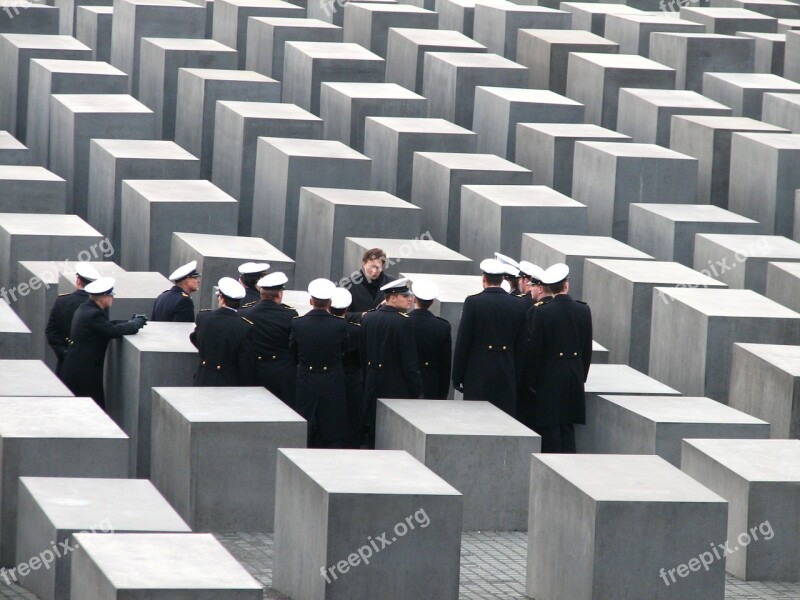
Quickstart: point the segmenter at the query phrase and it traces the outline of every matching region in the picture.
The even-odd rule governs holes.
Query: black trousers
[[[536,427],[535,430],[542,438],[542,453],[576,453],[575,434],[573,424],[563,424],[547,427]]]

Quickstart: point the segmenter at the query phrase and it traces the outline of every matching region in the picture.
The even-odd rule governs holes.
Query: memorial
[[[438,13],[406,3],[356,3],[347,6],[344,15],[343,39],[344,43],[355,43],[383,58],[387,58],[388,40],[390,28],[404,28],[436,30],[438,22]]]
[[[4,298],[0,303],[0,360],[21,360],[39,358],[33,351],[33,342],[31,331],[7,302]]]
[[[703,77],[703,95],[719,102],[731,108],[734,116],[761,119],[763,95],[769,92],[800,92],[800,84],[770,73],[705,73]]]
[[[44,168],[38,166],[0,165],[0,213],[41,213],[62,214],[66,213],[67,181]]]
[[[705,26],[706,32],[727,35],[735,35],[741,31],[753,31],[773,33],[777,32],[777,19],[754,11],[742,8],[712,7],[699,7],[685,6],[680,8],[680,18],[699,23]]]
[[[534,6],[504,2],[476,2],[474,10],[474,32],[472,37],[478,42],[486,46],[488,51],[513,61],[517,60],[518,31],[525,29],[556,29],[569,30],[572,16],[568,12],[539,5]]]
[[[650,43],[651,35],[657,33],[688,33],[701,34],[705,33],[705,26],[695,22],[675,17],[664,12],[658,13],[628,14],[610,14],[606,16],[604,37],[619,44],[619,53],[637,55],[659,61],[653,57],[650,57]]]
[[[605,36],[605,23],[607,15],[612,14],[640,14],[643,12],[637,8],[623,4],[611,3],[579,2],[563,2],[561,9],[572,14],[571,25],[573,30],[585,30],[600,36]]]
[[[794,262],[777,262],[768,262],[767,268],[766,296],[771,299],[795,311],[800,311],[800,263]]]
[[[367,250],[378,247],[387,254],[387,270],[393,276],[397,269],[412,270],[423,278],[427,278],[426,274],[437,274],[448,273],[456,275],[472,275],[475,271],[474,262],[466,256],[454,251],[422,234],[421,236],[410,239],[359,237],[346,237],[344,243],[343,276],[348,277],[357,272],[363,256]]]
[[[31,160],[28,148],[7,131],[0,131],[0,165],[25,165],[30,164]]]
[[[754,72],[771,73],[780,76],[784,75],[785,50],[786,40],[786,34],[776,33],[748,32],[741,32],[739,35],[743,37],[753,39],[755,44],[754,61]]]
[[[762,108],[762,121],[788,130],[795,134],[800,133],[800,95],[793,93],[767,93],[763,95]]]
[[[92,50],[91,60],[97,61],[110,62],[111,56],[113,6],[78,6],[75,29],[75,38],[83,43]]]
[[[115,280],[113,305],[109,308],[108,313],[111,320],[128,321],[133,314],[151,314],[155,299],[164,291],[173,285],[165,276],[159,273],[148,271],[138,272],[122,271],[112,263],[106,263],[114,269],[100,267],[97,271],[106,276],[112,276]],[[58,290],[61,294],[74,292],[76,288],[75,284],[76,276],[74,272],[66,271],[59,276]],[[105,275],[109,271],[114,274]]]

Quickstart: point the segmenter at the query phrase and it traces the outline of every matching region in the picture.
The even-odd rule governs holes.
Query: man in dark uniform
[[[281,272],[273,272],[261,278],[257,283],[261,300],[250,308],[240,309],[240,314],[253,322],[252,340],[255,350],[255,376],[256,384],[265,387],[289,406],[294,408],[294,391],[296,375],[296,368],[289,354],[289,344],[292,321],[298,314],[294,308],[282,303],[284,287],[288,280],[287,276]]]
[[[364,438],[363,422],[364,414],[364,394],[359,354],[360,340],[360,323],[346,320],[348,335],[347,350],[343,359],[343,367],[345,376],[348,418],[350,429],[350,437],[346,443],[347,448],[360,448]],[[331,299],[330,313],[345,320],[347,311],[352,303],[352,295],[346,288],[336,288]]]
[[[219,308],[213,311],[203,310],[198,313],[195,330],[190,334],[190,341],[198,348],[200,363],[195,379],[195,386],[247,386],[255,384],[255,354],[252,341],[253,323],[236,312],[245,294],[243,286],[232,278],[224,277],[219,280],[217,293]]]
[[[522,292],[520,288],[520,279],[522,274],[519,263],[510,257],[495,251],[495,258],[507,268],[503,278],[509,283],[511,289],[509,293],[516,297],[522,296]]]
[[[524,337],[525,304],[502,289],[501,284],[507,271],[504,265],[495,259],[487,259],[481,262],[484,291],[465,298],[455,347],[453,373],[453,382],[456,389],[463,392],[465,400],[484,400],[490,402],[515,418],[517,411],[517,391],[521,373],[521,362]]]
[[[387,275],[384,270],[386,261],[386,254],[381,248],[373,248],[365,252],[362,258],[362,266],[360,271],[352,277],[352,284],[349,289],[353,299],[349,312],[359,318],[366,312],[378,307],[384,299],[383,287],[394,279]]]
[[[535,308],[531,322],[529,349],[529,369],[530,383],[535,393],[533,409],[533,426],[542,437],[542,452],[575,453],[574,423],[585,424],[585,404],[584,385],[590,368],[592,351],[592,322],[590,309],[586,304],[572,299],[569,295],[568,266],[562,263],[551,266],[544,274],[542,283],[553,296],[552,300]]]
[[[75,396],[90,396],[101,408],[105,408],[103,381],[103,373],[106,350],[110,340],[137,333],[147,322],[145,315],[135,315],[130,321],[110,321],[106,312],[113,302],[113,289],[115,282],[113,278],[107,277],[98,279],[84,287],[89,299],[77,308],[73,317],[70,335],[70,345],[65,355],[61,372],[61,379]]]
[[[257,288],[257,283],[266,273],[271,266],[267,263],[246,262],[238,267],[239,275],[239,282],[245,289],[245,297],[241,300],[241,308],[250,308],[261,300],[260,294]]]
[[[529,375],[527,371],[529,363],[529,336],[531,319],[536,308],[552,300],[552,296],[544,288],[541,281],[544,275],[544,270],[538,266],[527,261],[520,261],[520,270],[526,274],[527,278],[521,280],[521,289],[526,290],[526,296],[530,300],[525,302],[528,307],[524,327],[525,341],[519,363],[523,365],[518,392],[518,408],[517,419],[528,427],[533,428],[533,417],[534,393],[530,386]]]
[[[519,296],[524,300],[528,309],[533,306],[537,300],[535,300],[532,293],[536,285],[540,283],[540,278],[543,271],[541,268],[528,261],[522,261],[519,262],[520,278],[520,292]]]
[[[448,321],[433,314],[429,309],[438,295],[438,288],[432,281],[420,279],[414,282],[412,286],[415,308],[408,314],[414,330],[419,365],[423,384],[423,398],[428,399],[447,399],[450,387],[451,361],[452,353],[451,326]]]
[[[178,268],[169,276],[169,280],[173,282],[173,287],[160,294],[155,301],[152,313],[152,321],[179,322],[195,322],[195,316],[194,305],[190,295],[199,289],[199,279],[201,275],[196,269],[198,261],[193,261]]]
[[[76,276],[75,285],[77,289],[70,293],[62,294],[56,299],[50,314],[45,331],[46,338],[57,357],[56,374],[60,376],[65,354],[69,347],[71,327],[74,314],[78,307],[89,299],[89,295],[85,290],[85,286],[100,278],[100,275],[94,267],[80,261],[76,267]]]
[[[350,431],[347,413],[346,386],[342,360],[347,348],[347,324],[345,320],[334,316],[328,311],[335,288],[333,283],[325,279],[315,279],[308,286],[312,309],[303,316],[293,319],[290,348],[297,365],[296,401],[297,411],[308,421],[308,447],[327,448],[343,448],[350,435]]]
[[[389,282],[381,289],[385,297],[385,304],[367,314],[362,321],[360,353],[365,391],[365,418],[368,435],[368,448],[374,448],[377,398],[403,398],[410,399],[421,398],[423,391],[422,379],[420,373],[413,326],[407,314],[411,307],[412,298],[407,279],[403,278]]]

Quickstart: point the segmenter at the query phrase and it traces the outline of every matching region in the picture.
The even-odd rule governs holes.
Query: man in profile
[[[173,287],[160,294],[155,301],[151,320],[155,321],[178,322],[194,322],[195,318],[194,305],[190,295],[199,289],[200,273],[196,270],[198,262],[194,260],[179,267],[169,276],[169,280],[173,282]]]

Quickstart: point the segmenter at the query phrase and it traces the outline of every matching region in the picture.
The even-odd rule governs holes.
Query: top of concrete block
[[[679,14],[687,13],[688,14],[706,15],[716,19],[765,19],[776,20],[766,15],[750,10],[742,8],[708,7],[694,7],[682,6]]]
[[[84,50],[91,54],[90,48],[73,37],[68,35],[50,35],[28,34],[0,34],[0,42],[4,41],[18,48],[33,49]]]
[[[98,438],[127,439],[127,435],[114,422],[91,398],[79,397],[0,397],[0,438]]]
[[[261,74],[254,71],[240,70],[216,69],[190,68],[180,68],[181,74],[185,73],[191,76],[206,80],[254,82],[272,83],[276,83],[276,80]],[[294,20],[300,20],[305,21],[305,19],[291,19]]]
[[[173,38],[146,37],[141,40],[142,45],[148,44],[166,51],[209,51],[231,53],[236,53],[236,50],[211,39]]]
[[[524,235],[534,239],[541,243],[567,255],[593,257],[616,258],[654,259],[653,257],[611,237],[582,235],[525,233]]]
[[[301,188],[301,198],[309,194],[313,195],[335,205],[382,207],[401,208],[413,210],[420,210],[420,208],[389,193],[382,191],[312,187]]]
[[[766,422],[706,397],[658,396],[621,396],[608,395],[601,398],[656,423],[688,423],[743,424],[766,425]]]
[[[5,299],[0,300],[0,332],[5,333],[21,333],[25,334],[32,333],[22,320],[10,306]]]
[[[73,236],[94,236],[103,237],[100,233],[82,219],[76,215],[46,214],[12,213],[0,213],[0,229],[4,230],[13,235],[54,236],[68,237]]]
[[[485,49],[486,47],[460,32],[448,30],[411,28],[391,28],[389,31],[390,38],[394,36],[400,36],[409,40],[422,46],[436,46],[459,47],[475,49]]]
[[[243,101],[217,101],[217,107],[222,107],[235,113],[245,120],[249,118],[256,119],[274,120],[281,119],[301,120],[314,121],[321,121],[321,119],[315,115],[294,104],[284,103],[249,102]]]
[[[662,297],[666,296],[691,308],[708,317],[751,318],[749,319],[768,318],[800,319],[800,314],[785,307],[751,290],[739,289],[701,288],[696,289],[684,288],[657,287],[656,290]]]
[[[27,150],[27,147],[18,140],[11,134],[7,131],[0,131],[0,149],[5,150]]]
[[[297,17],[248,17],[248,23],[253,22],[261,23],[275,27],[299,28],[304,29],[310,28],[329,29],[339,30],[341,27],[318,19]]]
[[[135,113],[152,114],[151,110],[132,96],[124,94],[54,94],[50,97],[56,102],[64,106],[74,113]]]
[[[446,0],[450,3],[463,8],[474,8],[479,1],[482,4],[490,4],[503,3],[508,0]]]
[[[603,68],[620,69],[669,71],[674,71],[674,69],[639,55],[581,52],[572,53],[577,59],[591,63]]]
[[[347,237],[346,240],[350,240],[362,248],[367,249],[379,247],[386,253],[387,257],[392,258],[406,259],[423,258],[431,260],[442,260],[468,262],[473,260],[431,239],[415,239],[411,240],[405,239]],[[427,278],[424,274],[419,278]]]
[[[726,501],[660,457],[653,455],[585,455],[533,454],[533,460],[541,462],[596,501],[617,502],[678,502],[725,503]]]
[[[35,63],[50,72],[55,73],[81,74],[100,75],[111,75],[127,77],[124,72],[108,63],[88,60],[37,59],[32,59],[31,64]]]
[[[744,223],[757,224],[757,222],[733,212],[714,205],[692,204],[663,204],[633,203],[637,210],[647,211],[669,220],[677,222],[694,222],[735,223]]]
[[[423,8],[408,4],[394,3],[384,3],[368,2],[364,3],[358,2],[353,2],[349,4],[351,10],[356,11],[395,13],[431,14],[435,14],[434,12]]]
[[[750,140],[757,142],[766,146],[780,150],[795,150],[800,149],[800,134],[784,134],[780,132],[757,132],[753,133],[737,132],[733,136],[742,136]]]
[[[651,33],[651,36],[667,36],[673,38],[682,38],[688,40],[692,40],[696,39],[703,40],[730,40],[741,44],[744,43],[741,37],[730,35],[714,33],[688,32],[666,32],[660,31]],[[696,22],[689,21],[689,23],[694,23]]]
[[[167,7],[183,7],[196,8],[199,6],[183,0],[119,0],[122,2],[142,6]]]
[[[303,54],[311,58],[325,59],[330,60],[367,60],[384,62],[384,59],[363,47],[355,43],[343,42],[312,42],[290,41],[286,42],[287,54],[289,48],[295,48]]]
[[[583,106],[583,104],[555,92],[548,90],[506,87],[478,86],[476,90],[500,98],[509,102],[539,104]]]
[[[572,138],[577,139],[595,137],[606,137],[611,139],[626,140],[631,140],[631,137],[620,133],[616,131],[592,124],[566,123],[521,123],[517,125],[518,131],[522,128],[544,133],[553,137]]]
[[[102,534],[80,533],[74,536],[75,541],[97,566],[114,590],[165,590],[203,590],[210,589],[233,590],[262,590],[261,586],[211,534],[150,533]],[[136,569],[131,568],[132,563],[136,565]]]
[[[0,165],[0,180],[5,181],[37,181],[62,182],[66,180],[53,173],[43,167],[35,166],[18,166],[14,165],[10,166],[4,165]]]
[[[521,437],[540,437],[536,433],[488,402],[482,401],[467,402],[456,400],[379,399],[379,403],[383,404],[426,435]]]
[[[291,3],[280,0],[218,0],[221,2],[243,8],[268,8],[276,6],[284,6]]]
[[[778,100],[782,103],[786,103],[791,104],[800,105],[800,94],[794,93],[768,92],[764,94],[764,101],[768,98]]]
[[[459,134],[471,136],[476,136],[474,132],[444,119],[438,118],[396,117],[366,117],[367,126],[371,122],[398,132],[441,134]]]
[[[56,529],[77,531],[94,528],[96,532],[155,531],[191,532],[190,528],[148,480],[130,479],[39,477],[20,477],[20,484],[29,491],[38,506]]]
[[[75,267],[76,263],[73,261],[19,261],[19,265],[28,273],[45,283],[49,285],[57,285],[60,277],[62,273],[75,273]],[[96,267],[102,276],[116,276],[116,273],[111,273],[105,272],[100,269],[111,267],[115,268],[119,272],[125,273],[125,270],[112,262],[90,261],[86,263]]]
[[[697,236],[716,245],[738,253],[748,258],[759,258],[763,257],[784,259],[788,258],[800,260],[800,243],[794,241],[782,236],[735,234],[697,234]]]
[[[323,82],[322,87],[328,87],[342,95],[352,98],[396,99],[415,99],[424,100],[424,97],[395,83],[376,83],[354,82]]]
[[[800,346],[745,343],[736,343],[735,345],[788,373],[793,377],[800,377]],[[791,263],[794,265],[800,267],[799,263]]]
[[[0,393],[7,397],[69,397],[74,396],[71,392],[41,360],[0,360]],[[20,409],[24,412],[29,409]]]
[[[451,153],[453,152],[416,152],[414,156],[436,164],[443,168],[455,170],[488,171],[529,172],[529,170],[505,159],[493,154]]]
[[[727,469],[750,482],[800,482],[800,440],[760,439],[688,439],[683,441],[684,447],[689,446],[693,447]]]
[[[145,271],[137,272],[124,271],[111,274],[101,273],[102,276],[111,276],[115,278],[114,295],[117,300],[126,299],[155,299],[159,294],[173,285],[168,279],[158,272]],[[71,292],[75,290],[75,275],[69,271],[61,274],[59,285],[59,292]]]
[[[609,18],[615,18],[637,23],[641,23],[661,25],[670,25],[675,24],[677,25],[699,27],[698,32],[702,32],[704,26],[692,21],[679,18],[679,14],[673,14],[660,11],[656,12],[647,12],[627,14],[608,14]]]
[[[476,3],[475,8],[482,10],[502,11],[509,13],[551,13],[566,12],[559,10],[541,6],[517,4],[512,2],[502,1],[487,3],[481,1]]]
[[[589,13],[633,14],[639,14],[643,12],[639,9],[622,4],[614,3],[575,2],[562,2],[560,5],[562,10],[571,11],[571,9]]]
[[[204,202],[223,203],[237,203],[237,200],[207,180],[123,180],[122,185],[123,194],[127,187],[134,191],[149,202],[187,202],[200,203]]]
[[[678,115],[673,118],[687,121],[695,125],[715,129],[738,131],[747,131],[751,130],[756,131],[784,132],[788,133],[788,130],[747,117],[724,116],[708,115]]]
[[[619,364],[592,364],[585,385],[586,393],[600,394],[643,395],[681,395],[678,391],[627,365]]]
[[[254,261],[290,263],[294,261],[262,238],[211,234],[177,232],[172,235],[177,237],[205,257],[230,258]]]
[[[568,29],[564,30],[552,29],[520,29],[517,35],[537,38],[552,44],[565,44],[570,45],[589,44],[598,45],[619,46],[619,44],[586,30],[572,30]],[[623,8],[628,8],[623,5],[617,5]],[[637,11],[629,14],[637,14]]]
[[[466,189],[499,206],[528,207],[585,207],[585,205],[545,185],[467,185],[462,187],[462,192]]]
[[[157,387],[152,390],[173,407],[186,421],[206,423],[250,423],[259,422],[263,423],[282,422],[305,423],[304,419],[273,394],[262,387],[219,387],[209,388],[187,387]]]
[[[737,32],[737,36],[756,39],[761,39],[773,42],[786,42],[786,33],[749,32]],[[795,3],[789,2],[784,2],[785,5],[790,6],[796,5]],[[774,0],[770,0],[771,4]]]
[[[735,73],[713,72],[706,72],[703,77],[712,78],[724,81],[736,87],[747,89],[779,89],[800,90],[800,83],[798,83],[771,73]]]
[[[587,259],[587,263],[591,263],[606,271],[633,283],[640,283],[660,285],[684,285],[727,288],[724,283],[702,274],[678,262],[606,259]]]
[[[453,303],[462,304],[467,296],[482,292],[482,279],[480,275],[460,275],[438,274],[426,274],[402,272],[400,276],[405,277],[413,281],[416,279],[426,279],[435,283],[439,289],[439,293],[437,299],[440,304]]]
[[[635,96],[649,103],[661,106],[688,108],[721,109],[720,110],[728,109],[730,108],[718,102],[691,90],[665,90],[641,88],[622,88],[620,92]]]
[[[122,340],[123,348],[131,347],[139,352],[172,353],[197,353],[197,349],[189,340],[189,335],[195,328],[195,323],[163,322],[155,322],[151,321],[135,335],[124,336]]]
[[[278,449],[279,454],[284,456],[326,491],[330,493],[355,494],[375,494],[446,495],[461,496],[458,491],[405,451],[377,450],[366,452],[359,450],[299,449],[285,449]]]
[[[107,139],[99,139],[95,138],[91,140],[91,144],[101,149],[106,153],[116,158],[152,159],[159,159],[197,161],[198,159],[173,141],[151,140]]]
[[[113,15],[113,6],[78,6],[78,11],[86,11],[100,15]]]
[[[508,69],[517,70],[521,69],[527,71],[526,67],[493,53],[459,52],[428,52],[425,57],[430,57],[430,61],[439,61],[458,68]]]
[[[339,141],[296,138],[259,137],[258,146],[269,146],[288,156],[346,159],[351,160],[363,160],[370,161],[371,159]]]
[[[602,141],[578,141],[576,145],[576,151],[579,144],[594,149],[595,152],[602,153],[618,157],[644,159],[656,159],[687,160],[696,161],[696,158],[678,152],[655,144]]]

